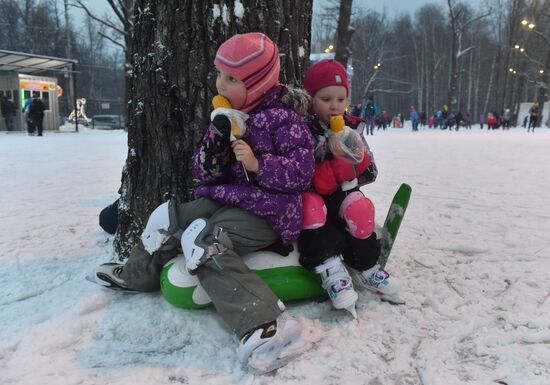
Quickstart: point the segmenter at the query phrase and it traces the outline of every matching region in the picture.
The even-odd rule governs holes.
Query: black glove
[[[212,121],[212,123],[220,135],[221,137],[221,142],[226,144],[230,143],[231,131],[231,121],[227,116],[222,114],[217,114]]]
[[[205,142],[204,147],[206,154],[213,157],[217,157],[223,153],[230,148],[231,139],[231,123],[228,117],[221,114],[217,114],[212,121],[213,128],[215,132],[215,135],[207,137]]]

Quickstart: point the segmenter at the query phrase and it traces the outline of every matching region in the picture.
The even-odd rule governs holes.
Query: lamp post
[[[548,91],[550,88],[550,77],[549,73],[550,67],[550,38],[544,33],[538,30],[535,23],[527,19],[523,19],[521,22],[521,25],[527,28],[528,32],[531,32],[543,40],[547,48],[546,56],[544,62],[535,61],[537,65],[543,67],[538,69],[538,73],[540,77],[539,81],[535,83],[538,88],[536,98],[539,103],[540,111],[542,111],[544,107],[544,103],[548,101]],[[528,59],[533,62],[531,58]]]

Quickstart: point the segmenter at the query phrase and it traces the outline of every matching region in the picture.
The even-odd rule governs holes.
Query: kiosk
[[[23,111],[28,100],[37,94],[46,106],[43,123],[43,130],[58,130],[60,125],[59,98],[63,94],[56,77],[40,75],[45,72],[60,72],[65,74],[74,73],[74,69],[77,62],[76,60],[43,56],[10,51],[0,50],[0,98],[4,96],[14,103],[16,107],[15,131],[26,131],[26,125],[25,120],[26,112]],[[4,119],[0,119],[0,130],[6,131]],[[71,104],[76,105],[76,101],[72,99]],[[74,83],[74,76],[71,77]]]

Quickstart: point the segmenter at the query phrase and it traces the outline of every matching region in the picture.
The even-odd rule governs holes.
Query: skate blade
[[[344,309],[347,311],[352,315],[354,319],[358,319],[357,314],[355,306],[355,304],[351,306]]]
[[[256,375],[262,375],[276,370],[286,365],[291,361],[311,348],[312,344],[301,339],[294,342],[283,348],[279,353],[276,358],[272,359],[263,355],[256,356],[253,354],[248,363],[249,373]]]
[[[401,298],[397,296],[390,296],[380,292],[375,292],[375,293],[382,301],[387,302],[394,305],[402,305],[406,304],[406,301]]]

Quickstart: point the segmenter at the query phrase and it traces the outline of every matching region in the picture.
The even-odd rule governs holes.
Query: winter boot
[[[247,365],[250,371],[255,374],[262,374],[270,372],[279,368],[285,365],[290,361],[304,352],[311,346],[301,338],[302,331],[300,323],[296,319],[284,312],[279,315],[275,321],[266,324],[250,332],[242,338],[239,345],[238,352],[238,356],[239,360],[243,365]]]
[[[398,294],[401,289],[401,283],[399,279],[394,277],[390,279],[390,275],[378,264],[369,269],[361,272],[357,272],[354,276],[353,279],[357,287],[363,288],[372,291],[384,300],[395,303],[405,303],[399,298]]]
[[[135,291],[128,288],[126,282],[120,277],[125,265],[112,262],[108,262],[110,263],[105,263],[99,266],[91,276],[85,277],[89,280],[100,285],[113,290],[124,291]]]
[[[354,290],[352,280],[348,271],[344,265],[341,256],[336,256],[328,259],[321,265],[314,268],[315,272],[320,274],[322,279],[322,286],[327,292],[335,309],[346,309],[356,318],[355,305],[358,298],[358,293]]]

